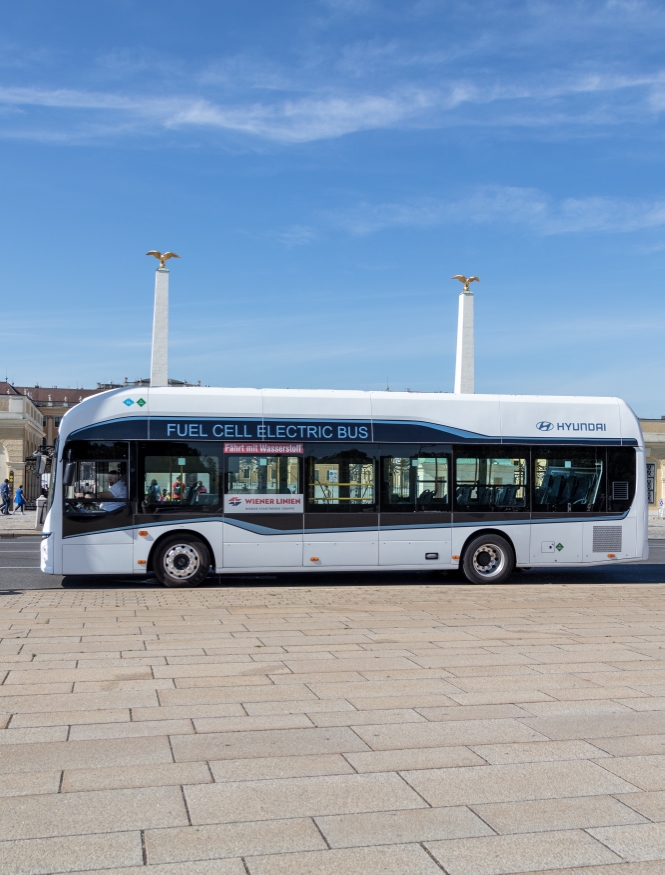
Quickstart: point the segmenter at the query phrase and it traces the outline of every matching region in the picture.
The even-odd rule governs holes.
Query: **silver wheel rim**
[[[176,544],[169,548],[164,557],[164,566],[167,572],[172,578],[180,580],[186,580],[194,576],[198,571],[201,565],[199,553],[189,544]]]
[[[503,550],[496,545],[491,543],[486,543],[478,547],[474,552],[472,559],[473,568],[478,575],[486,579],[490,579],[499,576],[506,566],[506,558]]]

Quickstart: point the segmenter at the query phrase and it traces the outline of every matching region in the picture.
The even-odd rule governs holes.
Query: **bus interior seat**
[[[471,494],[475,486],[457,486],[456,491],[456,497],[457,503],[463,505],[471,503]]]

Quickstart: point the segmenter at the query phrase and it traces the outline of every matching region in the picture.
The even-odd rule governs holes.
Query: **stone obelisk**
[[[168,386],[168,324],[169,270],[163,266],[156,270],[155,279],[154,311],[153,320],[152,349],[150,380],[150,386]]]
[[[154,249],[145,254],[151,255],[159,259],[160,263],[155,276],[155,287],[150,381],[150,386],[168,386],[168,317],[169,295],[169,271],[164,265],[168,259],[181,257],[172,252],[162,253]]]
[[[473,281],[479,281],[477,277],[466,278],[460,274],[454,277],[464,283],[462,291],[459,296],[456,358],[454,388],[454,394],[473,394],[475,390],[474,381],[474,295],[469,289],[469,283]]]

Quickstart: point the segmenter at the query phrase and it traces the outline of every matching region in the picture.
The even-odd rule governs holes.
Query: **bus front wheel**
[[[462,568],[465,577],[471,584],[483,584],[487,583],[496,584],[503,583],[513,571],[515,566],[515,560],[512,548],[506,539],[498,535],[491,534],[477,536],[470,541],[465,549]]]
[[[211,562],[210,553],[206,545],[198,539],[187,535],[179,535],[175,534],[166,538],[158,545],[153,562],[153,569],[158,580],[166,587],[185,587],[189,588],[199,586],[208,576]]]

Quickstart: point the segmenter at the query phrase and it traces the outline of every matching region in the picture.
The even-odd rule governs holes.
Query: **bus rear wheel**
[[[479,535],[470,541],[465,550],[462,566],[463,574],[471,584],[498,584],[504,582],[513,572],[515,565],[515,560],[512,548],[506,539],[498,535]]]
[[[209,573],[211,561],[210,553],[206,545],[198,539],[188,535],[179,535],[175,534],[166,538],[158,545],[153,562],[153,569],[158,580],[166,587],[181,587],[190,588],[198,586],[203,583]]]

